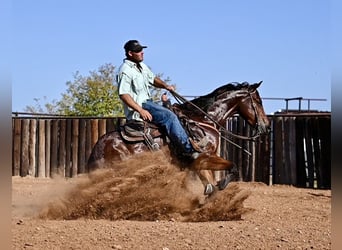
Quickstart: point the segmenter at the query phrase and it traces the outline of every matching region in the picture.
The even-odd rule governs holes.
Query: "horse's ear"
[[[248,91],[254,91],[260,86],[263,81],[258,82],[260,83],[255,83],[251,85],[250,85],[248,89],[250,90]]]
[[[259,81],[261,82],[254,84],[257,86],[254,88],[258,88],[261,84],[263,81]]]

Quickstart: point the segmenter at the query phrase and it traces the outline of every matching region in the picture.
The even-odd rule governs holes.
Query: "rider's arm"
[[[137,104],[129,94],[122,94],[120,95],[119,95],[121,100],[128,106],[138,112],[143,120],[147,120],[150,121],[152,120],[152,116],[148,111],[143,109],[139,104]]]
[[[158,77],[156,76],[154,79],[153,85],[156,87],[160,88],[164,88],[165,89],[174,91],[174,87],[171,85],[169,85]]]

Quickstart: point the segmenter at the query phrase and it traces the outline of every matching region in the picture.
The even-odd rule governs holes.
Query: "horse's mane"
[[[216,97],[223,93],[228,92],[241,90],[246,89],[251,85],[247,82],[241,82],[243,83],[235,82],[231,82],[229,83],[224,85],[220,87],[219,87],[210,93],[206,95],[198,97],[190,101],[205,111],[216,101]]]

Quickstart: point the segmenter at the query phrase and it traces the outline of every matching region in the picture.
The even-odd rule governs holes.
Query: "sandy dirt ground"
[[[210,198],[203,195],[203,185],[193,173],[180,170],[161,155],[131,160],[112,169],[98,170],[91,174],[68,179],[55,177],[55,178],[12,177],[12,249],[158,249],[162,250],[187,249],[331,249],[331,190],[304,189],[285,185],[276,185],[268,186],[262,183],[250,182],[231,182],[225,190],[215,192]]]

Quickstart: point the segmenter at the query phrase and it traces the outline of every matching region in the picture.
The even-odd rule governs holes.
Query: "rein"
[[[220,131],[233,137],[240,139],[246,140],[255,141],[256,138],[260,136],[260,134],[258,130],[255,135],[251,137],[243,136],[235,134],[234,133],[229,131],[224,127],[221,125],[207,113],[199,107],[174,91],[170,90],[171,93],[178,102],[187,103],[188,103],[194,107],[203,114],[217,126],[218,126]],[[220,137],[235,146],[242,150],[249,155],[252,155],[248,150],[244,149],[239,145],[235,143],[226,137],[221,135],[220,136]],[[259,117],[257,116],[256,107],[250,92],[249,93],[254,111],[257,117],[257,121],[259,121]]]

